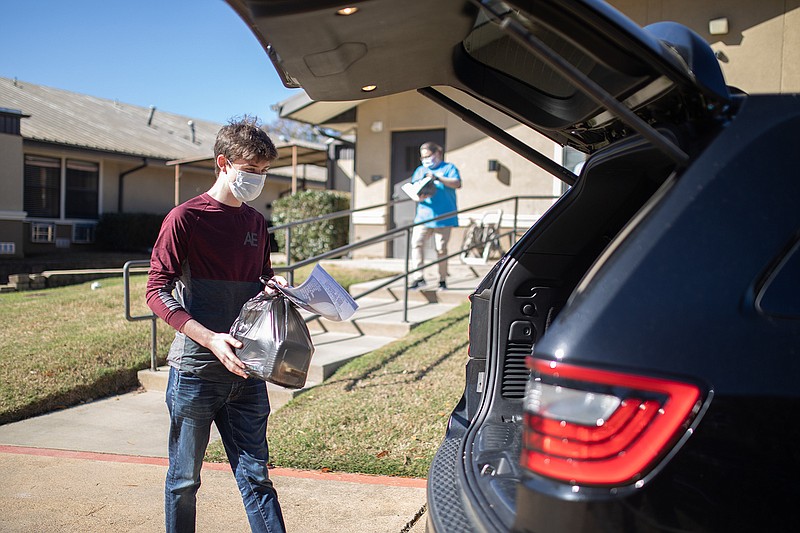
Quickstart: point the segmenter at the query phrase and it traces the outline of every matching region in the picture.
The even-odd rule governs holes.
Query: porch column
[[[177,206],[179,205],[180,178],[180,173],[181,175],[180,168],[181,168],[180,164],[175,164],[174,191],[174,205]]]
[[[296,194],[297,190],[297,146],[292,144],[292,194]]]

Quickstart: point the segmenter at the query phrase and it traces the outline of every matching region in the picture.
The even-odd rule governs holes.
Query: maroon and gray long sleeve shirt
[[[266,221],[262,215],[245,203],[236,208],[217,201],[206,193],[194,198],[172,210],[164,220],[152,253],[146,296],[148,306],[177,331],[168,355],[168,365],[213,381],[231,382],[243,379],[228,371],[210,351],[180,332],[187,321],[193,319],[214,332],[228,332],[244,303],[263,289],[259,277],[273,277],[269,251],[269,238]]]

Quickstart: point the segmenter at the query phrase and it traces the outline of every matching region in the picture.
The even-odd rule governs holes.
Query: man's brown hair
[[[426,142],[420,146],[420,150],[424,150],[428,151],[432,153],[443,153],[443,148],[437,144],[433,142]]]
[[[257,160],[262,159],[270,162],[277,158],[277,149],[268,135],[260,126],[258,118],[246,115],[240,118],[233,119],[219,130],[214,147],[214,158],[221,154],[230,161],[237,159]],[[220,168],[215,165],[215,174],[219,175]]]

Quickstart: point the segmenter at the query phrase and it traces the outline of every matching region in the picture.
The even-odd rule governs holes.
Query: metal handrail
[[[392,200],[386,203],[334,212],[303,220],[290,222],[269,228],[268,233],[273,234],[281,230],[286,231],[284,248],[287,262],[287,266],[291,264],[291,229],[301,225],[339,218],[352,215],[353,213],[381,208],[387,208],[399,203],[403,203],[411,201],[410,197],[405,199]],[[292,283],[294,271],[292,270],[289,275],[289,282]]]
[[[285,272],[295,270],[324,259],[341,256],[352,250],[394,238],[395,234],[410,230],[417,226],[471,211],[511,201],[515,202],[512,233],[518,234],[517,222],[518,218],[519,200],[542,200],[557,199],[558,196],[517,195],[472,206],[467,208],[454,211],[420,222],[410,224],[389,230],[379,235],[373,236],[355,243],[351,243],[307,259],[281,267],[273,267],[275,271]],[[314,218],[291,223],[297,225],[316,222],[323,219]],[[270,229],[279,229],[286,228],[287,224]],[[424,265],[427,267],[434,263]],[[378,207],[389,204],[382,204]],[[348,213],[344,211],[339,213]]]
[[[295,263],[291,263],[290,255],[291,251],[287,245],[287,266],[274,266],[273,270],[277,273],[288,273],[287,278],[290,284],[293,283],[294,272],[298,269],[325,259],[340,257],[356,249],[393,239],[401,233],[406,233],[406,248],[404,272],[360,294],[353,296],[355,300],[372,293],[402,278],[405,279],[403,310],[403,321],[407,323],[408,307],[408,276],[461,254],[462,249],[441,259],[425,263],[420,267],[413,270],[409,269],[411,234],[413,228],[430,222],[452,217],[464,213],[512,201],[514,202],[513,227],[511,231],[501,234],[500,238],[507,236],[512,237],[512,246],[518,236],[519,200],[555,200],[559,196],[551,195],[517,195],[475,205],[470,207],[447,213],[425,221],[413,223],[392,229],[381,234],[361,240],[356,243],[351,243]],[[397,200],[385,204],[352,210],[342,211],[319,217],[291,223],[271,228],[272,230],[283,229],[343,216],[362,210],[379,208],[411,200]],[[315,319],[318,315],[306,317],[307,321]]]
[[[134,266],[149,266],[150,260],[133,260],[125,263],[123,267],[124,297],[125,318],[129,321],[151,320],[151,371],[158,371],[156,348],[157,336],[157,316],[153,313],[146,315],[142,315],[132,316],[130,310],[130,269]]]
[[[276,226],[272,226],[269,230],[272,234],[276,231],[309,223],[317,222],[349,215],[357,212],[387,207],[400,203],[411,202],[410,198],[407,199],[402,199],[394,200],[381,204],[358,208],[339,211],[322,215],[308,219],[290,222]]]
[[[509,236],[513,245],[519,234],[518,228],[519,200],[555,200],[559,196],[516,195],[447,213],[425,221],[405,225],[355,243],[351,243],[296,263],[290,263],[290,251],[287,244],[287,265],[272,267],[275,272],[289,272],[287,278],[291,281],[294,276],[294,271],[307,265],[329,258],[342,256],[353,250],[395,238],[398,234],[406,233],[406,251],[404,272],[391,277],[352,298],[357,300],[375,292],[399,280],[404,279],[403,323],[408,321],[408,276],[431,266],[450,259],[461,254],[461,249],[442,258],[426,263],[416,269],[410,269],[411,235],[413,228],[429,222],[451,217],[460,214],[507,202],[514,201],[513,229],[504,233],[496,234],[492,239],[499,239]],[[151,320],[151,371],[158,371],[156,350],[157,334],[157,317],[154,313],[132,316],[130,310],[130,269],[135,266],[149,266],[150,260],[133,260],[125,263],[123,267],[125,317],[128,321]],[[283,229],[287,230],[287,243],[289,243],[291,228],[302,225],[350,215],[355,212],[391,206],[398,203],[410,201],[405,199],[391,201],[384,204],[337,212],[306,220],[293,222],[270,228],[270,234]],[[315,320],[319,315],[306,316],[306,321]]]

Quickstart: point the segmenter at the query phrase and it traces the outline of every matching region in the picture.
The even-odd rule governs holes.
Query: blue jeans
[[[195,532],[196,494],[201,482],[200,476],[203,459],[209,441],[212,421],[216,423],[242,497],[252,532],[284,533],[285,526],[277,495],[268,474],[268,448],[266,438],[267,419],[270,411],[266,383],[254,378],[234,383],[220,383],[209,381],[171,368],[166,394],[166,401],[170,413],[169,464],[165,486],[166,532]]]

